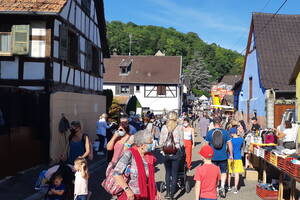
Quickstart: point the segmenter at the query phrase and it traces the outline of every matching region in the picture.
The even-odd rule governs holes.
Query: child
[[[50,188],[48,192],[47,199],[48,200],[61,200],[63,199],[63,195],[65,191],[65,185],[62,183],[63,179],[61,175],[55,175],[52,183],[50,186]]]
[[[76,171],[75,176],[75,181],[74,186],[75,184],[74,193],[74,199],[77,200],[87,200],[88,194],[88,178],[89,178],[87,162],[84,158],[77,158],[74,162],[74,167]]]
[[[217,198],[217,187],[221,177],[220,170],[216,165],[212,164],[211,160],[214,154],[214,152],[212,148],[208,145],[204,145],[199,152],[199,153],[204,159],[204,163],[202,166],[198,167],[195,174],[194,179],[196,181],[195,192],[195,200],[206,200],[204,199],[216,200]]]
[[[244,171],[241,153],[244,141],[242,137],[241,138],[236,128],[231,128],[229,131],[232,137],[231,142],[232,140],[233,152],[233,160],[228,159],[228,167],[229,171],[228,182],[228,191],[231,191],[231,174],[235,173],[234,174],[235,179],[234,184],[234,188],[232,189],[234,194],[237,194],[238,192],[239,177],[241,173],[244,173]]]

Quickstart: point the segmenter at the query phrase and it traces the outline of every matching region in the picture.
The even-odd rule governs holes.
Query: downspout
[[[276,94],[273,88],[266,90],[266,121],[266,127],[269,128],[274,128],[274,105],[276,97]]]

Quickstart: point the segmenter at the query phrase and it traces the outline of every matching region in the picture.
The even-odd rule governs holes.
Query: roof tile
[[[1,0],[0,3],[0,12],[6,11],[10,11],[37,12],[51,12],[56,13],[60,12],[62,8],[63,8],[67,1],[68,0]]]
[[[127,75],[120,75],[121,70],[120,65],[123,59],[128,60],[129,56],[112,56],[108,59],[104,59],[104,63],[106,71],[104,75],[104,83],[131,83],[168,84],[179,84],[181,69],[181,56],[131,56],[130,59],[131,61],[132,59],[131,70]]]
[[[258,59],[260,76],[262,84],[264,88],[272,88],[282,90],[288,90],[292,91],[296,90],[294,86],[289,85],[289,78],[291,75],[299,55],[300,55],[300,15],[284,15],[278,14],[272,20],[273,14],[258,13],[254,13],[253,16],[254,32]]]

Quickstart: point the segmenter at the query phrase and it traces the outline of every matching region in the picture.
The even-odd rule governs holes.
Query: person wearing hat
[[[233,161],[232,159],[228,159],[228,168],[229,172],[228,179],[228,191],[230,191],[232,190],[234,194],[237,194],[238,193],[238,189],[239,179],[240,174],[244,173],[243,163],[242,160],[242,156],[241,154],[244,142],[244,140],[240,135],[237,129],[238,128],[233,128],[229,129],[229,134],[230,134],[232,138],[231,140],[233,148]],[[234,182],[234,186],[231,190],[231,174],[234,174],[235,179]]]
[[[212,200],[216,200],[217,198],[217,187],[219,182],[221,178],[220,170],[219,167],[213,164],[211,159],[212,159],[214,155],[214,151],[210,145],[204,145],[200,150],[198,153],[200,154],[204,162],[204,164],[198,167],[195,174],[194,179],[196,181],[195,190],[195,200],[205,200],[207,199]]]
[[[252,117],[251,119],[252,125],[251,131],[255,132],[260,130],[261,128],[261,126],[259,125],[256,117]]]

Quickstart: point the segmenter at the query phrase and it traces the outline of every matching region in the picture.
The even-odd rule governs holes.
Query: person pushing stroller
[[[168,115],[168,120],[166,124],[162,128],[160,135],[160,146],[162,146],[162,154],[164,155],[165,161],[164,163],[166,172],[165,176],[166,188],[166,192],[165,199],[173,199],[174,195],[176,191],[177,182],[177,175],[180,163],[181,160],[184,154],[183,128],[182,126],[177,124],[178,116],[176,112],[170,112]]]

